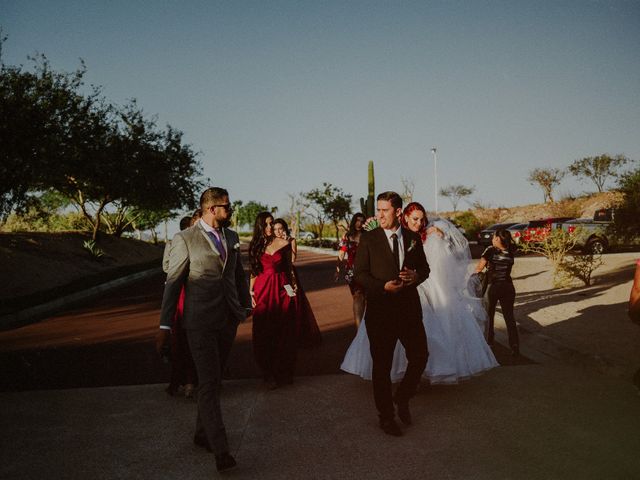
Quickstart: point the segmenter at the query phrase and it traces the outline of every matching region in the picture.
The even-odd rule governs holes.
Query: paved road
[[[240,462],[237,469],[225,476],[241,479],[309,478],[314,479],[489,479],[640,479],[640,401],[629,381],[570,366],[523,350],[541,363],[524,360],[457,386],[423,387],[412,403],[414,422],[401,439],[386,436],[377,428],[370,383],[337,371],[341,357],[355,331],[350,318],[350,298],[347,287],[332,283],[333,258],[304,253],[299,269],[326,340],[319,350],[301,353],[298,374],[295,384],[269,393],[260,387],[256,374],[250,350],[250,323],[242,325],[232,358],[234,380],[225,382],[222,401],[232,452]],[[153,339],[157,326],[162,280],[161,276],[112,294],[95,303],[18,330],[0,334],[0,362],[4,391],[0,396],[0,420],[4,441],[0,453],[0,478],[19,479],[216,478],[214,456],[192,445],[195,402],[163,394],[167,371],[153,353]],[[61,387],[120,385],[102,388],[61,389]],[[510,357],[498,349],[497,358],[506,364]]]
[[[168,379],[168,367],[161,362],[154,353],[154,336],[157,330],[164,277],[159,275],[134,285],[122,288],[84,306],[63,313],[38,323],[0,334],[0,374],[2,391],[161,383]],[[297,375],[312,375],[338,373],[342,357],[356,331],[351,314],[351,299],[347,285],[333,282],[335,258],[319,253],[301,252],[298,264],[298,271],[323,333],[323,343],[321,348],[299,352]],[[237,339],[231,354],[229,378],[259,378],[251,350],[251,320],[240,326]],[[502,364],[513,364],[512,360],[505,349],[498,346],[495,352]],[[526,358],[515,363],[527,363]]]

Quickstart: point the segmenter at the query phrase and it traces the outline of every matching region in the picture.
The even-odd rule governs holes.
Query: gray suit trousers
[[[222,374],[237,331],[237,323],[232,318],[222,329],[187,330],[187,336],[192,355],[199,379],[198,396],[198,412],[196,424],[196,436],[206,437],[215,454],[220,454],[229,450],[226,432],[222,417],[220,402],[220,397]]]

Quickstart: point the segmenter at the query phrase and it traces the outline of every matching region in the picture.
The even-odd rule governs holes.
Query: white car
[[[299,231],[297,237],[298,239],[305,240],[312,240],[316,238],[316,234],[312,232],[304,231]]]

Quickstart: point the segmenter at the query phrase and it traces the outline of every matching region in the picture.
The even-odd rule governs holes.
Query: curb
[[[339,251],[331,249],[326,248],[312,247],[308,246],[298,245],[297,248],[299,251],[303,251],[321,254],[325,254],[325,255],[337,257],[339,252]]]
[[[49,302],[25,309],[18,312],[0,317],[0,331],[4,331],[28,325],[39,321],[64,308],[66,308],[85,300],[97,297],[104,293],[114,289],[152,276],[162,272],[162,267],[156,267],[151,269],[139,272],[104,283],[85,290],[68,295]]]

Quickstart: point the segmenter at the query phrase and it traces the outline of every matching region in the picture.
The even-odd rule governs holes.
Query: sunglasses
[[[222,204],[214,205],[213,204],[211,208],[219,207],[223,208],[227,211],[229,212],[233,211],[232,205],[228,203],[226,204]]]

